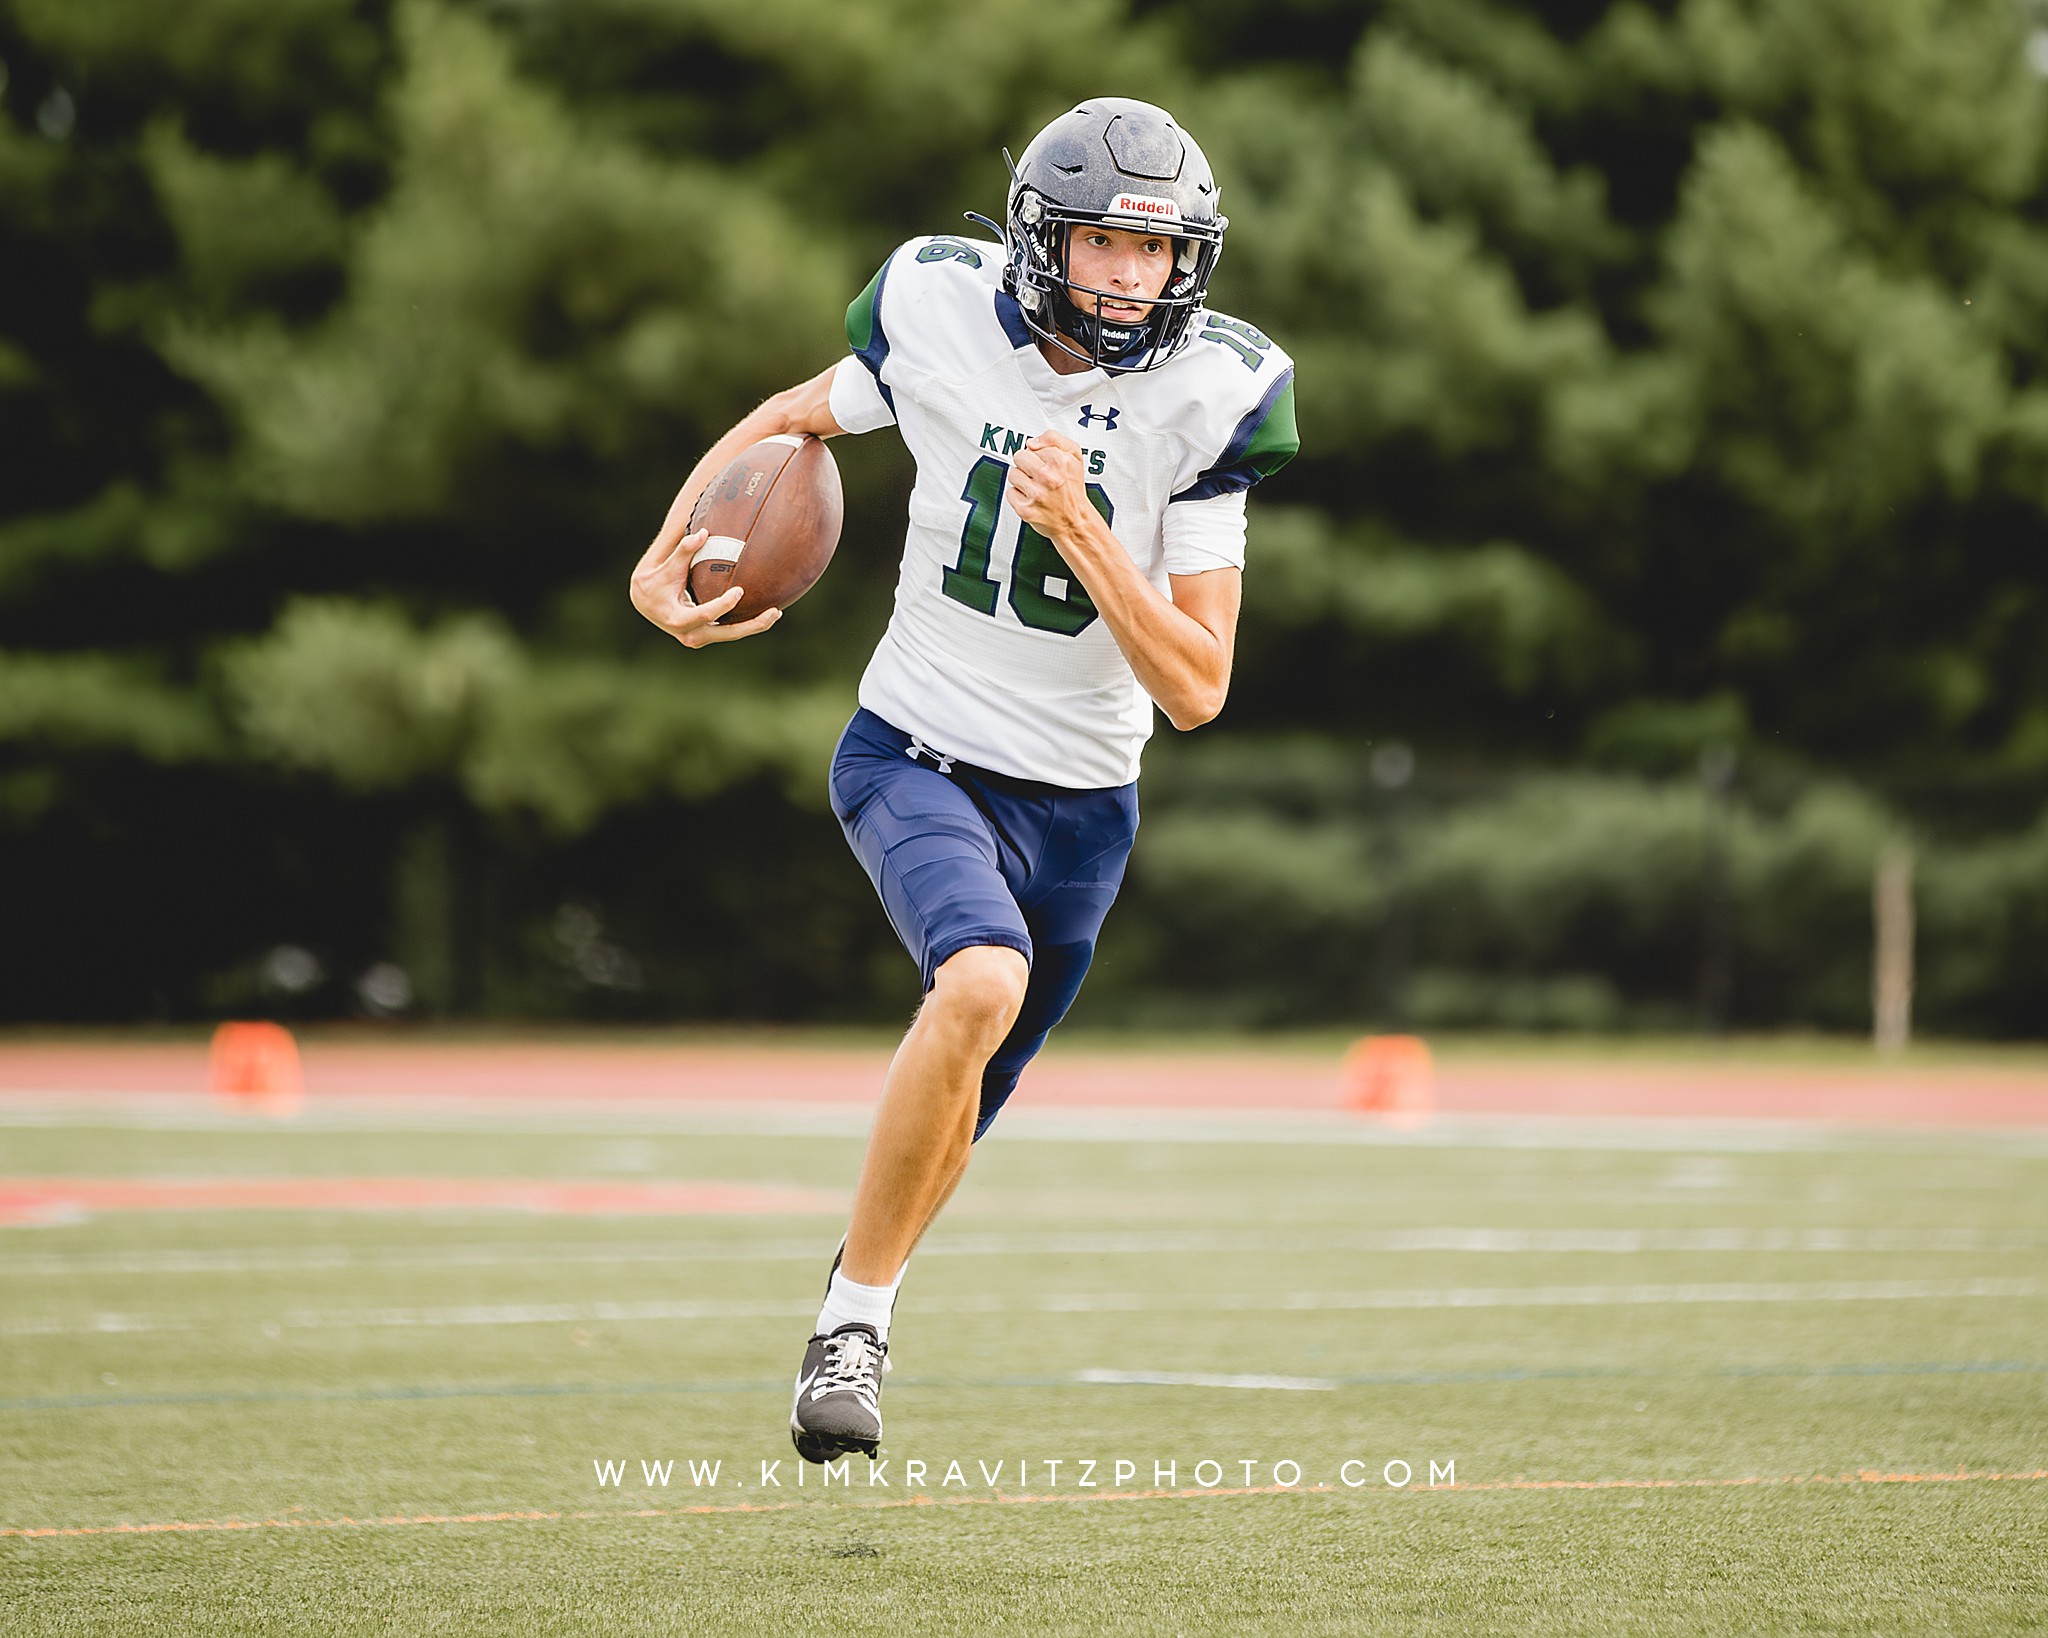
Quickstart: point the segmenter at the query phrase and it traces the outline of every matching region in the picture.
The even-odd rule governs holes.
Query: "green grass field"
[[[1687,1148],[1594,1132],[1580,1148],[1453,1142],[1058,1141],[999,1127],[905,1283],[885,1406],[889,1485],[795,1483],[785,1398],[839,1219],[226,1212],[107,1214],[65,1225],[0,1229],[0,1620],[6,1633],[1354,1633],[2016,1632],[2048,1627],[2048,1479],[2048,1337],[2048,1141],[1967,1135]],[[853,1135],[776,1135],[669,1110],[568,1126],[482,1109],[381,1131],[370,1114],[321,1126],[77,1116],[0,1125],[6,1175],[687,1178],[849,1187],[860,1151]],[[719,1463],[717,1484],[692,1485],[689,1462]],[[641,1466],[674,1461],[665,1488]]]

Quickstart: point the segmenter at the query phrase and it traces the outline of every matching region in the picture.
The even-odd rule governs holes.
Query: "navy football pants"
[[[1089,966],[1100,927],[1121,883],[1138,820],[1136,785],[1079,791],[1010,777],[950,760],[942,771],[938,756],[880,717],[861,708],[849,723],[835,753],[830,776],[831,805],[929,992],[937,968],[954,953],[977,944],[1016,948],[1030,961],[1030,977],[1020,1016],[985,1070],[975,1136],[983,1135],[1050,1031],[1069,1011]]]

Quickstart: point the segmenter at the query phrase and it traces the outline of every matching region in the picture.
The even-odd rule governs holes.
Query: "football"
[[[693,558],[688,577],[689,594],[699,604],[714,600],[734,584],[744,588],[740,602],[719,623],[740,623],[770,608],[786,608],[814,585],[831,559],[842,529],[843,493],[835,462],[822,440],[811,434],[770,436],[748,447],[711,480],[691,512],[688,530],[708,529],[710,537]]]

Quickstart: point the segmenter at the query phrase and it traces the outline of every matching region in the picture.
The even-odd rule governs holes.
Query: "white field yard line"
[[[2044,1295],[2044,1281],[2025,1278],[1510,1287],[1396,1288],[1347,1292],[1211,1293],[1202,1300],[1211,1308],[1244,1312],[1275,1312],[1720,1304],[1766,1304],[1900,1300],[2025,1299]],[[261,1323],[282,1329],[373,1329],[808,1317],[816,1312],[816,1299],[792,1301],[672,1301],[494,1304],[288,1311]],[[917,1305],[925,1311],[962,1314],[1186,1312],[1185,1296],[1153,1293],[1059,1293],[1016,1300],[993,1297],[930,1298]],[[184,1318],[104,1313],[80,1318],[50,1317],[0,1322],[0,1336],[19,1336],[229,1329]]]
[[[2048,1127],[1866,1125],[1798,1119],[1440,1114],[1416,1129],[1341,1110],[1192,1110],[1033,1108],[1026,1103],[1006,1109],[997,1129],[1010,1140],[1068,1143],[1228,1144],[1781,1153],[1828,1152],[1847,1149],[1996,1151],[2001,1157],[2048,1158]],[[780,1102],[650,1104],[648,1100],[445,1097],[424,1089],[415,1098],[364,1094],[317,1102],[287,1120],[223,1110],[210,1098],[185,1094],[22,1089],[0,1095],[0,1128],[294,1133],[383,1132],[513,1135],[643,1135],[866,1137],[874,1112],[868,1104]]]
[[[1946,1472],[1860,1472],[1719,1477],[1552,1479],[1529,1478],[1348,1491],[1329,1483],[1247,1486],[1212,1486],[1172,1490],[1021,1493],[951,1496],[920,1493],[880,1499],[709,1503],[683,1507],[592,1510],[507,1510],[471,1513],[187,1520],[134,1523],[0,1527],[0,1538],[77,1538],[102,1536],[467,1526],[504,1523],[619,1522],[726,1514],[778,1513],[799,1510],[845,1514],[901,1509],[1061,1504],[1080,1505],[1302,1495],[1380,1500],[1498,1492],[1690,1490],[1773,1487],[1929,1485],[2039,1482],[2048,1479],[2048,1469],[1974,1472],[1961,1468]]]
[[[1343,1385],[1336,1379],[1275,1375],[1124,1371],[1098,1368],[1079,1371],[1074,1377],[1075,1382],[1095,1385],[1179,1386],[1231,1389],[1294,1391],[1332,1391]]]
[[[1638,1255],[1643,1254],[1865,1254],[2027,1252],[2048,1246],[2048,1233],[2024,1228],[1849,1229],[1845,1228],[1678,1229],[1446,1227],[1285,1235],[1177,1230],[951,1236],[922,1243],[917,1259],[1071,1255],[1248,1254],[1319,1252]],[[639,1242],[576,1246],[465,1244],[436,1247],[355,1248],[326,1246],[250,1251],[197,1248],[0,1255],[0,1277],[308,1272],[400,1268],[453,1268],[813,1261],[822,1257],[818,1240],[792,1240],[713,1246]]]

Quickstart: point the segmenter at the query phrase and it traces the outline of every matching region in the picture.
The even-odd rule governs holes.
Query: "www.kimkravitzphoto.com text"
[[[1340,1487],[1346,1489],[1456,1486],[1456,1460],[1351,1457],[1301,1460],[1252,1458],[1114,1457],[1066,1457],[1020,1458],[883,1458],[871,1461],[844,1460],[815,1466],[782,1458],[590,1458],[599,1488],[669,1490],[862,1488],[936,1494],[954,1491],[1185,1489],[1229,1491]]]

